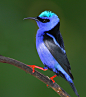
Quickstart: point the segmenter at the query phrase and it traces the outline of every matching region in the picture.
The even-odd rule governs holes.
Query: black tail
[[[77,96],[80,97],[74,85],[74,83],[71,83],[69,82],[70,85]]]
[[[59,70],[59,75],[65,79],[70,85],[77,96],[80,97],[74,85],[75,84],[70,82],[66,79],[65,75],[63,75]]]

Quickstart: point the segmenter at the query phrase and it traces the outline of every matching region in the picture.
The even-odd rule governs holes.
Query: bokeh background
[[[75,79],[74,82],[78,92],[80,95],[80,97],[85,97],[86,95],[86,1],[84,0],[0,0],[0,55],[2,55],[8,57],[13,58],[20,61],[30,65],[34,65],[33,64],[43,67],[43,65],[39,58],[39,57],[36,50],[35,42],[35,36],[38,28],[35,21],[31,20],[23,20],[23,18],[28,17],[35,17],[39,15],[42,11],[46,10],[50,10],[54,12],[59,16],[60,20],[60,30],[64,40],[65,47],[69,61],[71,65],[72,70],[71,71]],[[47,88],[45,84],[31,75],[20,69],[9,64],[4,63],[0,63],[0,97],[58,97],[60,96],[51,89],[52,88]],[[76,97],[75,93],[73,91],[68,83],[64,79],[60,77],[56,77],[55,80],[65,91],[71,95],[71,97]],[[53,76],[53,72],[49,71],[49,70],[45,72],[37,69],[39,71],[45,75],[50,77]]]

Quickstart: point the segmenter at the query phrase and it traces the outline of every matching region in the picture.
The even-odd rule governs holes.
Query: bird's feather
[[[63,40],[58,28],[59,25],[56,25],[55,28],[54,27],[51,31],[47,31],[45,32],[43,40],[46,46],[50,52],[56,60],[61,66],[70,76],[73,80],[74,79],[72,73],[71,75],[71,70],[70,72],[71,68],[69,62],[67,58],[66,52],[64,52],[65,48],[64,50],[64,45]],[[59,38],[58,40],[58,35],[55,34],[59,34]],[[56,40],[57,44],[55,42]]]

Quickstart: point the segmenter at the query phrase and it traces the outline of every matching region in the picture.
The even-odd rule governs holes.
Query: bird
[[[53,83],[56,82],[52,79],[55,78],[53,77],[60,76],[66,80],[70,85],[77,96],[80,97],[75,87],[73,82],[74,78],[71,72],[71,69],[70,64],[68,60],[64,45],[63,39],[59,29],[60,27],[60,20],[59,18],[54,12],[45,10],[45,11],[42,12],[39,16],[35,17],[30,17],[24,18],[24,20],[27,19],[31,19],[36,21],[39,28],[37,31],[36,38],[36,48],[39,56],[41,60],[44,65],[44,68],[36,66],[37,65],[27,65],[33,68],[33,69],[32,73],[33,72],[34,74],[35,70],[34,68],[38,68],[43,70],[45,71],[49,69],[50,70],[54,72],[55,74],[54,76],[50,78],[53,82]]]

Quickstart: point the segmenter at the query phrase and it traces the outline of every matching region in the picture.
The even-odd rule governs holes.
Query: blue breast
[[[40,35],[40,37],[37,33],[36,38],[36,45],[37,51],[41,60],[43,63],[43,64],[48,66],[48,68],[53,69],[54,68],[55,60],[45,45],[43,41],[43,35]]]

